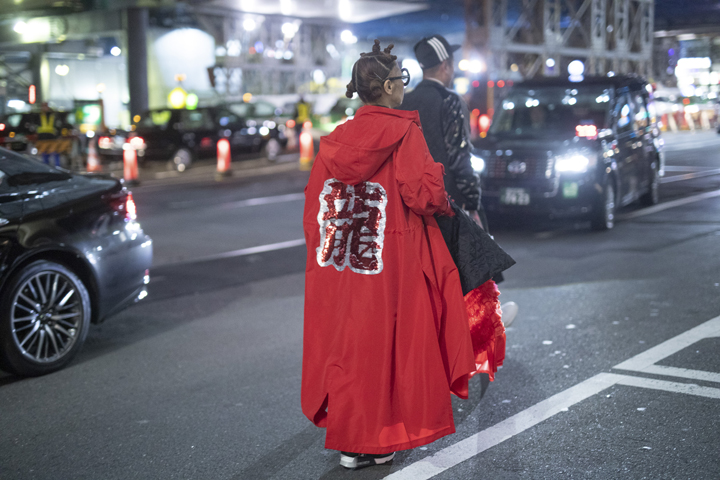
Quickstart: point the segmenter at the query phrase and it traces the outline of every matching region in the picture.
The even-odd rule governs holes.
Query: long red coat
[[[367,105],[358,110],[356,116],[322,140],[305,192],[304,227],[308,256],[306,271],[304,341],[302,380],[302,410],[315,425],[327,428],[325,448],[360,453],[384,453],[421,446],[455,431],[449,392],[467,399],[468,375],[475,370],[468,320],[457,271],[432,214],[449,211],[444,188],[442,165],[434,162],[428,151],[416,112],[400,111]]]

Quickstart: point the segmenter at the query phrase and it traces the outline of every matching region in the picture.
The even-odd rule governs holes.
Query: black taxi
[[[481,166],[482,202],[489,214],[512,215],[527,214],[552,218],[577,217],[588,219],[594,229],[605,230],[614,227],[616,209],[639,200],[649,205],[659,201],[659,184],[664,164],[663,145],[652,99],[652,87],[638,76],[619,75],[603,77],[586,77],[579,81],[557,78],[546,78],[516,83],[497,104],[488,135],[473,142],[478,160],[473,164]]]

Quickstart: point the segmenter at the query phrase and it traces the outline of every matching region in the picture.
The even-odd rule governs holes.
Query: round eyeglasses
[[[410,76],[409,72],[406,67],[401,69],[402,74],[401,76],[389,77],[384,80],[389,80],[393,81],[398,79],[402,80],[403,85],[406,86],[409,84],[410,80]]]

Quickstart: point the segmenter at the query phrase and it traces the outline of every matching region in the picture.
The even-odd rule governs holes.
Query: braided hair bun
[[[347,84],[346,97],[351,99],[356,91],[361,100],[365,103],[371,103],[379,99],[382,94],[382,83],[389,75],[391,70],[396,66],[397,56],[390,53],[394,45],[390,44],[383,50],[381,50],[380,41],[375,39],[371,52],[359,54],[361,58],[353,66],[351,82]]]

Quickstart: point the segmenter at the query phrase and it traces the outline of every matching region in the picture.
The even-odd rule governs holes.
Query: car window
[[[251,104],[245,103],[239,103],[235,104],[228,105],[228,109],[229,109],[240,117],[245,119],[251,115]]]
[[[276,108],[273,104],[266,102],[258,102],[254,104],[254,115],[264,117],[274,116]]]
[[[180,117],[184,129],[188,130],[207,129],[213,129],[213,123],[207,110],[183,110]]]
[[[598,130],[606,127],[612,92],[608,88],[601,86],[581,86],[570,88],[555,86],[542,86],[518,87],[510,91],[496,111],[490,131],[491,134],[503,136],[529,136],[542,137],[551,136],[560,137],[575,136],[577,125],[594,125]]]
[[[27,157],[9,152],[0,152],[0,171],[2,174],[2,185],[7,187],[37,185],[44,183],[69,179],[71,175],[41,162]]]
[[[7,124],[14,128],[18,127],[19,126],[23,116],[22,114],[12,114],[7,117]]]
[[[217,119],[219,125],[223,127],[239,122],[239,117],[235,114],[229,110],[222,109],[217,112]]]
[[[140,121],[136,123],[137,127],[144,128],[151,128],[158,127],[164,130],[167,126],[171,119],[172,115],[172,111],[168,109],[166,110],[149,111],[146,115],[142,117]]]
[[[634,109],[635,113],[634,117],[635,123],[635,129],[639,128],[643,129],[648,126],[648,112],[645,106],[644,98],[641,93],[634,93],[633,96]]]
[[[625,93],[620,95],[616,104],[615,113],[616,124],[618,133],[624,133],[629,131],[633,128],[632,121],[633,116],[632,105],[629,94]]]

